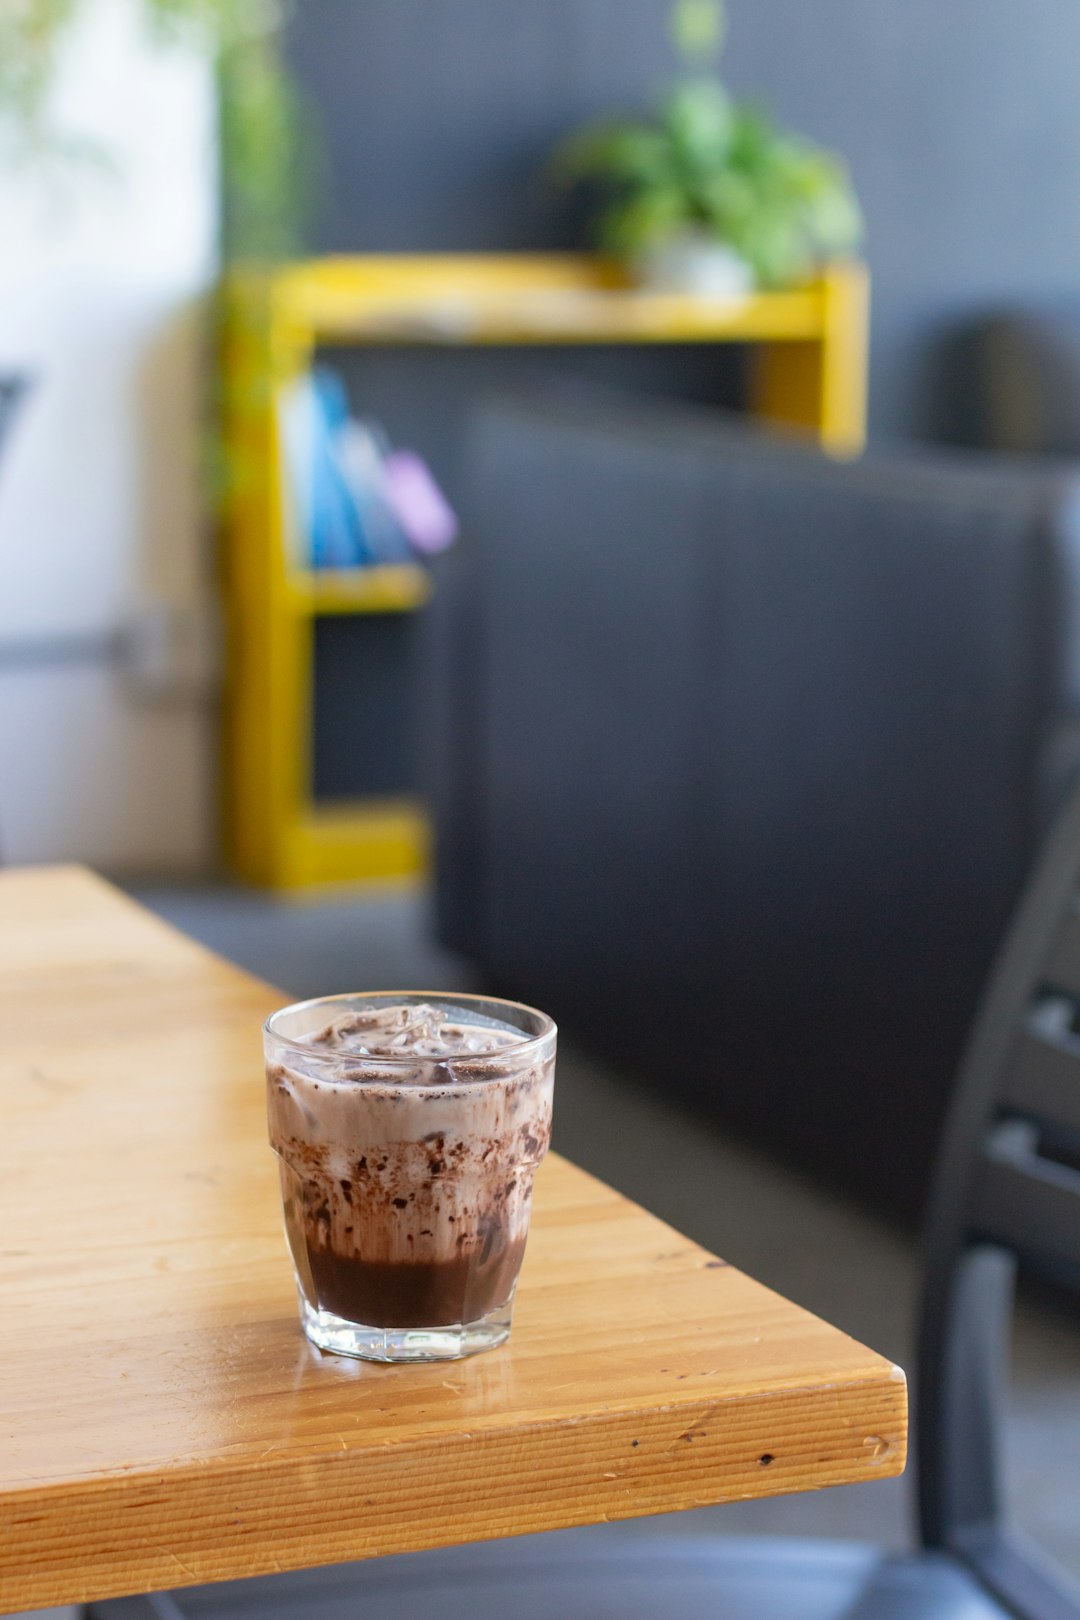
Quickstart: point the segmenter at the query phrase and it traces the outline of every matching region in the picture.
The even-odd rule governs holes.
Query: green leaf
[[[609,206],[600,217],[598,234],[601,245],[609,252],[630,259],[637,257],[644,248],[661,241],[686,221],[685,196],[675,187],[644,192]]]
[[[689,175],[712,172],[724,164],[730,151],[735,122],[734,108],[727,92],[718,81],[711,79],[693,79],[680,84],[666,99],[661,110],[661,127],[668,140],[676,160]]]
[[[675,0],[671,16],[671,35],[676,51],[683,61],[689,64],[707,61],[718,56],[723,41],[726,25],[725,9],[722,0]]]
[[[730,169],[709,179],[701,188],[700,199],[702,208],[709,221],[726,239],[730,239],[730,233],[743,230],[753,217],[756,201],[753,187],[748,177]]]
[[[810,152],[804,155],[798,181],[808,232],[819,248],[830,253],[848,252],[855,248],[861,239],[863,230],[862,215],[845,166],[832,153]]]
[[[555,149],[550,166],[552,174],[564,184],[583,180],[595,180],[611,185],[667,185],[671,181],[672,157],[670,146],[660,131],[645,124],[592,125],[565,140]]]

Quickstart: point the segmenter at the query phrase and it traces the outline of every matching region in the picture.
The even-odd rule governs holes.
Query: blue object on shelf
[[[313,371],[311,380],[315,418],[315,430],[312,441],[310,538],[312,566],[336,568],[360,566],[373,560],[368,549],[353,495],[340,463],[337,438],[349,423],[348,403],[343,384],[337,374],[319,366]]]
[[[448,544],[456,531],[456,519],[423,462],[410,452],[393,452],[384,432],[374,423],[357,421],[350,416],[346,389],[338,373],[321,365],[281,390],[277,404],[285,474],[293,507],[296,560],[304,568],[338,569],[404,562]]]

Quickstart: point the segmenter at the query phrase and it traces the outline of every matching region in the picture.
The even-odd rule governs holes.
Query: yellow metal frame
[[[319,343],[374,345],[401,343],[521,345],[739,342],[753,346],[751,410],[761,419],[809,431],[834,456],[857,454],[865,435],[868,281],[864,266],[853,261],[832,265],[807,286],[720,303],[635,289],[615,263],[577,255],[328,258],[288,265],[266,275],[237,275],[226,288],[223,364],[228,485],[224,563],[229,642],[225,713],[225,795],[227,855],[233,870],[252,881],[288,890],[348,882],[410,880],[428,867],[430,838],[424,807],[409,799],[375,799],[319,807],[311,798],[313,620],[320,615],[415,610],[428,598],[428,575],[412,565],[316,573],[298,566],[288,525],[275,405],[281,387],[308,367]]]

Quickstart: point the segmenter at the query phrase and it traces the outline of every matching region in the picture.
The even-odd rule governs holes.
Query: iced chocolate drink
[[[268,1021],[265,1034],[270,1142],[280,1161],[287,1236],[296,1271],[303,1325],[310,1338],[323,1349],[388,1360],[460,1356],[500,1343],[509,1333],[513,1296],[527,1236],[533,1176],[550,1140],[556,1030],[550,1018],[517,1004],[481,998],[400,994],[332,997],[283,1009]]]

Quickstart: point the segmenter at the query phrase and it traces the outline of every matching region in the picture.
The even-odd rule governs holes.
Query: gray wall
[[[787,122],[847,154],[868,216],[867,252],[875,276],[871,423],[878,433],[930,435],[943,423],[943,362],[962,323],[1002,303],[1050,300],[1080,290],[1080,4],[1066,0],[730,0],[731,28],[724,69],[734,88],[760,96]],[[290,40],[293,64],[319,107],[327,155],[327,199],[312,246],[340,250],[416,250],[556,246],[573,243],[573,224],[536,178],[546,149],[569,124],[600,113],[638,106],[671,68],[666,32],[667,0],[300,0]]]

